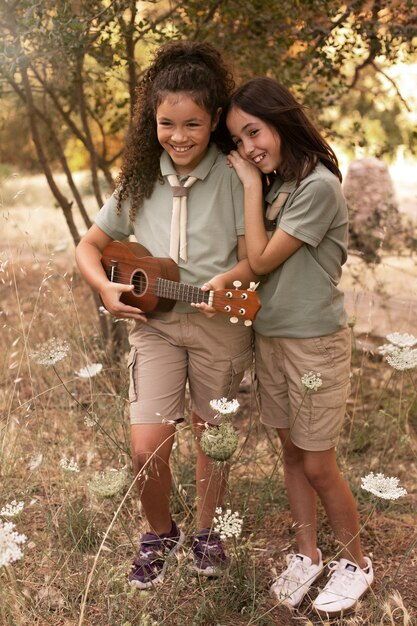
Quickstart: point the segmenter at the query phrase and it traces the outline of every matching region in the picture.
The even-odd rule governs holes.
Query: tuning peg
[[[234,324],[235,324],[239,321],[237,317],[235,316],[234,316],[230,318],[230,322]]]
[[[241,281],[237,280],[233,282],[233,286],[237,289],[239,289],[242,285]]]
[[[244,323],[244,325],[249,327],[252,326],[252,321],[250,320],[245,320]]]
[[[260,284],[259,282],[255,283],[256,282],[250,282],[250,285],[248,291],[255,291],[259,285]]]

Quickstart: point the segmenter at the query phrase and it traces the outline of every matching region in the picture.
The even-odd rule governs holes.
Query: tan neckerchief
[[[289,195],[289,192],[280,192],[275,200],[272,204],[268,205],[266,212],[264,221],[265,225],[265,228],[268,233],[275,231],[277,221],[277,217],[280,211],[284,205]]]
[[[168,175],[167,178],[172,190],[173,198],[173,203],[170,238],[170,256],[177,264],[180,258],[187,263],[188,258],[187,253],[187,204],[188,190],[198,179],[195,177],[189,177],[182,187],[176,175]]]

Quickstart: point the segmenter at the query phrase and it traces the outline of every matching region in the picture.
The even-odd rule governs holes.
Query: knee
[[[312,487],[319,493],[325,491],[332,486],[333,480],[332,474],[325,467],[320,464],[309,464],[307,463],[304,467],[304,473]]]
[[[284,444],[282,450],[284,467],[289,470],[298,468],[303,465],[303,451],[290,442]]]
[[[157,468],[166,464],[160,456],[156,450],[145,449],[142,445],[132,445],[132,459],[135,476],[136,475],[145,471],[151,471]]]

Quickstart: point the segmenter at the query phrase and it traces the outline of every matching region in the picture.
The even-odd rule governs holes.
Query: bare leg
[[[135,476],[139,474],[137,485],[141,501],[149,526],[150,532],[158,535],[169,533],[171,529],[170,498],[171,488],[171,474],[169,464],[169,459],[175,435],[175,425],[169,424],[153,424],[139,425],[133,424],[131,428],[131,442],[133,463]]]
[[[304,473],[304,451],[293,444],[289,437],[289,430],[279,428],[278,432],[283,448],[284,476],[290,508],[295,527],[296,538],[299,552],[304,555],[309,557],[313,563],[318,564],[318,558],[316,540],[316,493]]]
[[[324,507],[336,539],[340,544],[342,549],[341,556],[355,562],[362,568],[367,567],[361,548],[359,534],[359,524],[356,503],[348,485],[342,476],[337,464],[335,448],[324,451],[316,452],[304,451],[304,467],[306,476],[317,493]]]
[[[205,429],[203,422],[196,413],[192,413],[192,418],[194,433],[197,443],[196,491],[197,493],[197,519],[196,523],[197,529],[210,528],[212,524],[216,507],[221,506],[226,486],[226,482],[228,471],[228,465],[220,464],[204,454],[200,447],[199,442],[202,433]]]

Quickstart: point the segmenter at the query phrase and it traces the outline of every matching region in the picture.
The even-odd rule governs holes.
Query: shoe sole
[[[343,617],[350,614],[354,613],[358,604],[362,598],[367,592],[370,589],[366,589],[363,593],[355,602],[352,606],[347,608],[333,611],[327,611],[323,609],[320,609],[314,606],[314,601],[312,607],[316,613],[322,617],[328,618],[339,617]]]
[[[167,555],[161,571],[159,575],[154,579],[147,582],[142,582],[138,580],[134,579],[129,581],[130,585],[140,589],[149,589],[155,586],[162,584],[164,580],[164,576],[168,565],[168,560],[181,546],[185,542],[185,537],[184,533],[180,530],[180,535],[178,541],[172,549]]]
[[[210,567],[203,569],[198,568],[198,566],[194,565],[191,566],[191,567],[193,571],[199,575],[201,575],[207,577],[218,577],[222,575],[227,568],[227,565],[226,565],[222,567]]]

